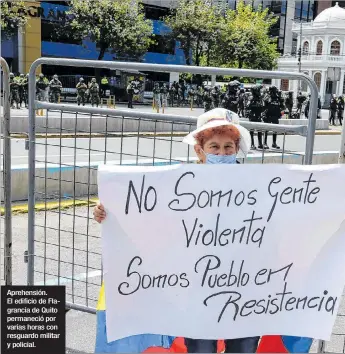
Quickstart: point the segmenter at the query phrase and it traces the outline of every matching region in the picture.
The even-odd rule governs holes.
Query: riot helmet
[[[91,81],[92,83],[96,83],[96,78],[92,78]]]
[[[85,81],[84,80],[82,76],[79,80],[81,82]]]
[[[44,78],[44,74],[42,73],[40,73],[39,76],[39,78]]]
[[[54,80],[57,80],[58,79],[58,75],[55,74],[53,77]]]
[[[9,78],[14,78],[14,74],[11,72],[9,76],[11,77]]]

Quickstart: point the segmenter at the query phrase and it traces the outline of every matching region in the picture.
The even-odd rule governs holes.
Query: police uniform
[[[36,88],[37,100],[42,101],[46,101],[46,88],[47,88],[49,83],[48,83],[43,74],[41,74],[40,73],[39,78],[36,82]]]
[[[247,107],[248,117],[250,122],[254,122],[258,123],[262,122],[262,118],[261,117],[263,110],[263,101],[261,95],[261,90],[262,86],[260,85],[256,85],[251,88],[251,94],[248,100]],[[262,132],[258,132],[257,134],[258,138],[258,146],[259,150],[264,148],[262,142]],[[254,141],[254,131],[250,131],[251,139],[251,149],[255,151],[256,147]]]
[[[128,108],[133,108],[133,101],[134,89],[132,84],[130,82],[127,87],[128,103]]]
[[[337,112],[338,116],[339,124],[342,125],[343,116],[344,112],[345,103],[343,95],[338,97],[337,108]]]
[[[160,94],[161,102],[162,106],[167,107],[168,105],[168,89],[165,83],[164,83],[160,90]]]
[[[268,93],[264,96],[264,122],[269,123],[275,124],[279,124],[279,120],[281,116],[281,113],[284,108],[282,97],[279,96],[278,90],[275,86],[271,86]],[[277,134],[273,132],[272,138],[273,142],[272,144],[272,148],[280,149],[276,142],[277,138]],[[267,143],[268,132],[266,130],[265,135],[264,148],[268,148]]]
[[[101,96],[104,97],[106,96],[106,91],[108,87],[108,81],[107,77],[104,76],[101,80]]]
[[[60,102],[59,101],[60,96],[62,88],[62,84],[58,79],[57,75],[54,75],[53,79],[51,80],[49,84],[50,92],[51,102],[56,103]]]
[[[10,82],[9,80],[10,88],[10,99],[11,107],[14,108],[14,102],[16,102],[16,108],[19,109],[20,109],[20,105],[19,88],[20,84],[18,79],[14,77],[14,73],[10,73]]]
[[[98,106],[100,101],[99,92],[99,86],[97,83],[95,78],[93,78],[90,83],[88,88],[90,96],[91,105],[93,106],[96,104],[97,108]]]
[[[330,109],[329,107],[330,113],[329,123],[332,125],[335,125],[335,121],[337,109],[337,105],[338,107],[336,96],[333,94],[331,98],[330,105]]]
[[[81,102],[83,106],[85,106],[86,100],[86,96],[87,86],[85,83],[83,78],[80,78],[80,80],[76,86],[77,92],[77,103],[79,106]]]
[[[219,107],[220,103],[220,91],[218,87],[219,86],[214,86],[212,90],[211,90],[212,108],[213,109]]]
[[[209,87],[205,87],[203,96],[204,112],[206,112],[212,109],[212,99]]]

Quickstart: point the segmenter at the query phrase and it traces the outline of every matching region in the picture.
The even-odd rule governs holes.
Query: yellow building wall
[[[26,26],[25,31],[23,34],[22,48],[23,52],[23,68],[25,68],[25,73],[29,72],[30,67],[33,61],[41,57],[41,17],[34,17],[28,16],[28,22]],[[35,2],[25,1],[26,7],[34,6],[39,7],[40,3],[36,1]]]

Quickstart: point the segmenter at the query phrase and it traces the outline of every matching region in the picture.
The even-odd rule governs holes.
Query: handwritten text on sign
[[[329,340],[345,281],[345,189],[340,187],[339,181],[345,181],[345,166],[236,165],[181,165],[164,167],[127,167],[101,166],[99,170],[99,196],[108,214],[102,228],[103,258],[105,280],[108,341],[143,333],[163,334],[203,339],[236,338],[269,334],[297,335]]]

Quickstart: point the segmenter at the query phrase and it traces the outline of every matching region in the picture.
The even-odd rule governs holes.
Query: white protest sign
[[[102,227],[103,262],[105,286],[107,336],[108,342],[132,335],[150,333],[204,339],[226,339],[265,335],[293,335],[329,340],[345,281],[345,187],[345,166],[233,165],[199,165],[195,164],[160,167],[142,167],[100,166],[99,171],[99,198],[108,213]]]

